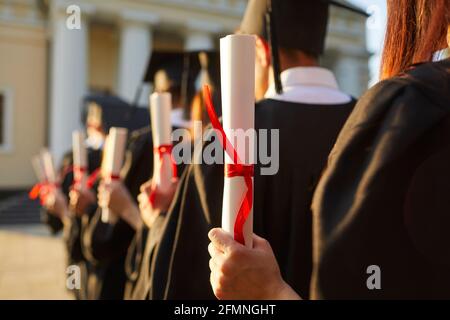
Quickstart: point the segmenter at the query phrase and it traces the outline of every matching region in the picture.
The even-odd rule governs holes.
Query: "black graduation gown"
[[[87,295],[87,282],[89,270],[88,262],[83,252],[81,241],[83,230],[82,218],[79,217],[73,214],[70,219],[70,227],[68,231],[64,236],[67,254],[67,265],[76,265],[80,268],[82,281],[80,290],[75,290],[74,292],[76,299],[84,299]],[[67,152],[64,156],[60,170],[61,184],[61,188],[64,195],[69,199],[69,193],[73,183],[73,170],[69,169],[73,166],[73,159],[72,152]],[[88,164],[88,174],[92,173],[100,166],[101,158],[101,150],[87,148]],[[43,221],[47,224],[53,233],[57,233],[63,229],[63,225],[60,219],[43,209]],[[90,208],[90,214],[94,213]]]
[[[134,229],[130,226],[124,220],[120,219],[114,224],[106,224],[101,221],[101,209],[98,208],[84,235],[83,243],[90,261],[94,266],[94,271],[91,275],[89,281],[89,299],[114,300],[119,299],[123,299],[127,277],[125,271],[125,261],[128,248],[135,234]],[[147,127],[136,131],[131,134],[127,149],[125,163],[121,174],[124,178],[124,183],[131,195],[136,201],[140,186],[150,178],[153,166],[153,151],[150,127]]]
[[[155,220],[151,228],[149,229],[144,225],[141,229],[136,231],[136,234],[128,250],[125,266],[128,280],[126,285],[124,298],[128,300],[143,300],[146,298],[151,286],[153,277],[152,266],[153,259],[147,257],[153,257],[166,224],[166,213],[161,213]],[[185,164],[177,164],[177,173],[181,183],[183,179],[185,168]],[[173,127],[173,130],[180,129],[179,127]],[[179,141],[175,143],[181,143],[184,141]]]
[[[313,202],[315,243],[312,297],[327,299],[387,299],[450,298],[450,199],[449,194],[450,184],[450,59],[441,62],[425,64],[417,67],[403,76],[382,82],[369,91],[360,101],[342,131],[330,156],[329,165],[317,189]],[[381,290],[369,290],[367,284],[376,285],[377,274],[380,280]],[[380,268],[379,274],[367,269],[373,264]]]
[[[254,232],[268,239],[272,245],[284,277],[295,289],[308,296],[311,265],[311,222],[310,203],[314,189],[324,167],[329,153],[341,128],[353,108],[354,101],[343,105],[313,105],[285,102],[268,99],[259,102],[256,107],[255,122],[256,129],[279,129],[279,172],[271,176],[260,176],[260,165],[255,166],[254,191]],[[223,165],[191,165],[185,175],[168,216],[168,220],[155,257],[145,256],[144,260],[153,259],[152,264],[153,283],[147,297],[152,299],[214,299],[209,280],[210,273],[208,263],[210,258],[207,249],[209,242],[207,235],[210,229],[221,225],[224,170]]]

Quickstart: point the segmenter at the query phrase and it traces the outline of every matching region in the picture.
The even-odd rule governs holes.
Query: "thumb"
[[[223,252],[227,252],[228,251],[234,246],[238,244],[232,237],[232,236],[222,229],[220,228],[215,228],[210,231],[208,235],[209,238],[215,247],[219,250]]]

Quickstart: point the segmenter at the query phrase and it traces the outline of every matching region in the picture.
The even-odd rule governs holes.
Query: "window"
[[[12,147],[11,141],[12,127],[12,91],[6,88],[0,88],[0,153],[10,152]]]

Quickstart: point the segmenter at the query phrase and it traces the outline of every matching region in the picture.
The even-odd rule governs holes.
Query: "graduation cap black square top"
[[[200,76],[200,82],[212,82],[217,85],[216,81],[220,78],[218,71],[220,67],[219,63],[218,52],[213,50],[205,50],[203,51],[176,52],[168,51],[154,51],[151,55],[143,81],[145,83],[153,83],[155,91],[161,92],[166,91],[171,87],[179,90],[180,98],[179,104],[185,108],[186,112],[186,117],[190,112],[190,104],[196,92],[196,82]]]
[[[326,34],[329,16],[329,5],[333,5],[367,16],[367,14],[361,10],[342,1],[324,0],[249,0],[245,14],[240,27],[240,32],[247,34],[252,34],[260,36],[269,41],[271,47],[273,68],[276,73],[275,79],[277,92],[281,92],[279,81],[278,62],[278,48],[295,49],[300,50],[312,55],[317,56],[321,55],[324,50]]]
[[[169,79],[174,82],[174,85],[181,85],[183,69],[184,59],[185,54],[181,52],[154,51],[151,55],[144,78],[144,83],[153,83],[156,74],[160,71],[165,71]]]
[[[315,55],[319,55],[323,53],[329,14],[329,5],[334,5],[363,15],[367,15],[363,11],[342,1],[320,0],[249,0],[245,14],[240,27],[240,31],[247,34],[254,34],[269,40],[268,29],[266,25],[266,13],[271,9],[276,31],[276,35],[279,47],[302,50]]]

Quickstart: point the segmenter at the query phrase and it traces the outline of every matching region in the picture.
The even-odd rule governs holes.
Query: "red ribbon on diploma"
[[[40,182],[34,185],[30,191],[29,193],[29,197],[31,200],[35,200],[38,198],[40,198],[41,205],[44,205],[45,201],[47,197],[50,192],[50,189],[57,188],[58,186],[57,184],[44,181],[45,182]]]
[[[213,128],[219,132],[221,136],[221,143],[223,148],[233,160],[234,164],[227,164],[225,167],[225,177],[244,177],[247,188],[247,191],[243,199],[238,213],[236,217],[234,228],[234,239],[245,246],[245,241],[243,233],[243,228],[252,208],[253,202],[253,187],[252,178],[254,175],[254,165],[243,165],[240,160],[237,152],[229,140],[215,112],[215,109],[213,104],[209,87],[206,84],[203,88],[203,94],[208,114]]]
[[[35,200],[40,197],[41,199],[41,204],[44,204],[46,198],[50,192],[50,189],[59,187],[59,184],[43,181],[45,182],[40,182],[34,185],[28,194],[30,199]],[[86,184],[89,189],[92,189],[99,177],[100,169],[95,169],[92,173],[88,178]],[[62,175],[63,177],[73,171],[74,173],[77,172],[81,174],[87,172],[87,168],[74,166],[69,166],[64,169]],[[76,174],[74,176],[74,186],[82,182],[75,178]],[[111,180],[117,180],[121,178],[118,176],[111,176]]]
[[[159,146],[154,148],[154,152],[158,154],[159,162],[159,168],[160,172],[161,172],[163,165],[163,157],[166,153],[170,156],[172,168],[172,174],[173,178],[177,178],[178,174],[177,173],[177,166],[172,156],[173,145],[161,145]],[[156,193],[152,190],[149,195],[149,201],[152,205],[153,207],[155,201]]]
[[[75,174],[78,170],[78,174],[86,173],[88,172],[87,168],[74,166],[69,166],[71,167],[66,168],[63,173],[62,175],[63,177],[69,173],[73,171],[74,173],[74,179],[73,186],[79,185],[78,184],[82,181],[80,181],[76,178],[77,174]],[[92,189],[97,181],[98,181],[100,173],[100,168],[96,168],[87,178],[86,185],[88,189]]]
[[[73,167],[74,176],[74,180],[73,184],[74,186],[78,186],[81,182],[82,181],[78,178],[80,177],[87,172],[87,168],[86,167],[74,166]]]
[[[94,170],[88,178],[87,181],[87,185],[88,189],[92,189],[95,184],[97,181],[100,175],[101,170],[100,168],[96,168],[98,169]]]
[[[120,176],[119,175],[115,175],[111,174],[106,177],[104,177],[104,179],[108,178],[109,180],[114,181],[120,180]]]

